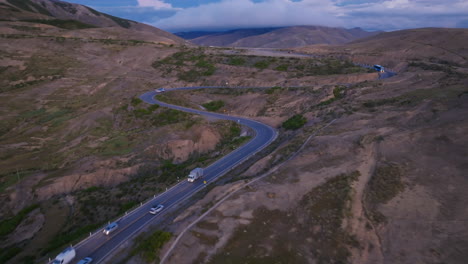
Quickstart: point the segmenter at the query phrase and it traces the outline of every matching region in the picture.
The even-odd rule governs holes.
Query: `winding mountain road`
[[[124,243],[149,224],[160,220],[174,208],[182,202],[189,198],[197,192],[204,188],[210,183],[226,173],[234,167],[247,159],[274,141],[278,134],[274,128],[256,121],[244,118],[197,110],[169,104],[159,101],[155,98],[156,92],[152,91],[139,96],[143,101],[150,104],[154,104],[182,111],[214,118],[235,121],[242,125],[250,127],[255,133],[255,136],[247,143],[205,168],[205,175],[203,180],[199,180],[192,183],[185,180],[185,175],[179,175],[183,180],[165,192],[157,196],[133,211],[127,214],[118,220],[119,228],[113,233],[109,235],[105,235],[99,230],[78,244],[74,246],[77,255],[75,259],[75,263],[85,257],[90,257],[94,259],[93,263],[104,263],[106,259],[110,255]],[[166,207],[161,213],[154,215],[148,213],[150,208],[156,204],[162,204]],[[186,87],[182,88],[175,88],[168,91],[181,90],[190,90],[206,88],[219,88],[217,87]],[[203,181],[208,181],[205,185]]]
[[[185,180],[185,175],[179,175],[183,180],[168,190],[160,194],[139,207],[118,219],[119,228],[114,232],[107,236],[103,234],[101,229],[74,246],[77,254],[74,263],[85,257],[90,257],[94,259],[93,263],[105,263],[106,259],[122,245],[131,239],[140,231],[151,223],[155,224],[160,221],[179,204],[188,199],[196,193],[207,186],[202,179],[191,183]],[[278,133],[274,128],[256,121],[245,118],[198,110],[170,104],[159,101],[155,98],[157,91],[151,91],[139,96],[143,101],[150,104],[154,104],[182,111],[214,118],[234,121],[251,128],[255,133],[255,137],[239,148],[205,168],[205,173],[204,180],[208,183],[212,182],[226,173],[240,163],[248,159],[253,155],[264,148],[277,138]],[[158,214],[154,215],[148,213],[150,208],[157,204],[163,204],[166,208]],[[228,88],[224,87],[198,86],[200,87],[192,87],[174,88],[167,91],[204,89],[209,88]],[[379,79],[387,79],[397,74],[394,72],[389,71],[379,75]],[[231,87],[234,88],[250,88],[248,87]]]

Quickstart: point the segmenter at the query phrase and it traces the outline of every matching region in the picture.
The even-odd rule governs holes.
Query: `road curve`
[[[186,175],[179,175],[183,180],[163,193],[160,194],[138,208],[117,220],[119,227],[116,231],[108,236],[104,235],[100,230],[95,233],[75,246],[76,254],[75,263],[85,257],[90,257],[94,259],[93,263],[106,263],[106,258],[124,243],[130,239],[142,229],[150,223],[155,223],[167,214],[173,208],[200,190],[207,186],[202,179],[191,183],[185,180]],[[278,134],[274,128],[256,121],[245,118],[198,110],[169,104],[160,101],[154,98],[157,93],[152,91],[139,96],[143,101],[150,104],[157,104],[161,106],[187,112],[215,118],[234,121],[249,127],[255,132],[255,136],[247,143],[205,168],[205,173],[204,180],[210,183],[218,178],[240,163],[248,159],[253,155],[274,141]],[[160,213],[155,216],[148,213],[149,209],[156,204],[161,204],[165,205],[165,209]],[[168,91],[181,90],[190,90],[206,88],[226,88],[224,87],[186,87],[182,88],[175,88]]]
[[[117,220],[119,227],[117,231],[108,236],[104,235],[100,230],[90,236],[74,246],[77,254],[74,263],[85,257],[91,257],[94,259],[93,263],[105,263],[107,257],[111,254],[124,243],[130,239],[142,229],[150,223],[156,223],[169,213],[171,209],[187,199],[206,186],[202,181],[195,181],[193,184],[183,180],[166,191],[160,194],[134,210],[123,216]],[[165,103],[153,98],[158,94],[154,91],[150,91],[140,96],[143,101],[150,104],[154,104],[182,111],[221,119],[234,121],[251,128],[255,133],[254,138],[239,148],[205,168],[205,180],[209,183],[223,175],[235,166],[249,158],[272,142],[277,136],[277,131],[271,127],[256,121],[245,118],[198,110]],[[164,204],[165,208],[162,212],[155,216],[148,213],[149,209],[156,204]],[[224,87],[198,86],[200,87],[191,87],[175,88],[168,90],[168,92],[178,90],[189,90],[213,88],[230,88]],[[397,74],[388,70],[385,74],[379,74],[379,79],[387,79]],[[257,88],[255,87],[230,87],[233,88]],[[186,175],[179,175],[184,180]],[[257,87],[260,88],[269,88],[267,87]]]

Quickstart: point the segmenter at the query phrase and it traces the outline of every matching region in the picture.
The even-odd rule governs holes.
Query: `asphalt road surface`
[[[101,230],[74,246],[76,253],[76,257],[74,263],[85,257],[90,257],[94,259],[93,263],[106,263],[106,258],[110,256],[121,244],[133,238],[135,234],[150,223],[155,223],[177,205],[181,202],[189,198],[195,193],[205,187],[210,183],[227,172],[236,165],[247,159],[271,143],[277,136],[277,131],[271,127],[256,121],[243,118],[198,110],[172,105],[158,101],[153,97],[157,94],[154,90],[139,96],[143,101],[150,104],[158,104],[161,106],[183,111],[215,118],[234,121],[251,128],[255,133],[254,138],[244,145],[205,168],[205,174],[203,178],[191,183],[185,179],[187,175],[180,175],[182,181],[165,192],[161,194],[139,208],[120,218],[117,222],[119,226],[114,232],[109,235],[104,235]],[[166,208],[156,215],[148,214],[152,205],[163,204]],[[217,88],[215,87],[187,87],[185,88],[176,88],[170,90],[185,90],[205,88]],[[207,184],[203,183],[207,180]]]

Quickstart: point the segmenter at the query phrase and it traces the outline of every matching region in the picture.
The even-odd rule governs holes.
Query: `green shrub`
[[[255,67],[259,69],[264,69],[268,68],[268,67],[270,63],[269,61],[263,60],[261,61],[259,61],[254,64],[254,68]]]
[[[333,91],[333,92],[335,99],[340,99],[344,97],[344,91],[345,87],[343,86],[336,86]]]
[[[280,65],[275,68],[275,70],[280,71],[287,71],[288,69],[288,65],[284,64]]]
[[[142,103],[143,101],[139,98],[133,97],[131,100],[131,105],[135,107],[136,106]]]
[[[246,62],[244,58],[238,57],[232,57],[228,62],[229,65],[240,66],[245,64]]]
[[[163,111],[156,115],[152,118],[152,121],[155,126],[162,126],[177,123],[191,119],[190,118],[190,114],[184,112],[171,109],[166,109],[168,110]]]
[[[268,94],[273,94],[274,92],[282,89],[282,87],[278,86],[274,86],[276,87],[272,87],[265,90],[265,93]]]
[[[225,105],[224,101],[220,100],[215,100],[217,101],[212,101],[201,105],[203,106],[203,107],[210,111],[216,111],[225,106]]]
[[[295,130],[300,128],[306,124],[307,123],[307,119],[303,116],[299,114],[298,114],[296,115],[295,115],[284,122],[283,121],[282,127],[289,130]]]

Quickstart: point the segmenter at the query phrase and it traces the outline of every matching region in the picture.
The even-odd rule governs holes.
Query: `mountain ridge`
[[[289,27],[255,28],[237,29],[220,32],[205,32],[201,31],[189,32],[179,32],[174,34],[178,36],[190,41],[195,44],[205,46],[251,47],[258,48],[293,48],[316,44],[342,44],[351,42],[361,38],[377,35],[381,31],[373,32],[369,32],[359,28],[348,29],[319,26],[291,26]]]
[[[87,6],[83,5],[56,0],[0,0],[0,14],[4,21],[32,22],[43,23],[49,20],[72,20],[80,22],[90,26],[88,27],[107,28],[112,27],[125,29],[139,32],[155,34],[166,39],[170,40],[174,43],[183,44],[184,40],[170,33],[155,27],[134,21],[117,17],[97,11]]]

